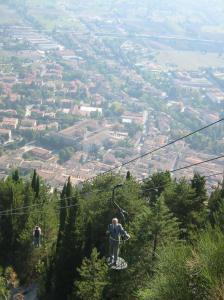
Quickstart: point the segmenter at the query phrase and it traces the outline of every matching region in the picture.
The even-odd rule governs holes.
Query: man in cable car
[[[109,263],[113,263],[114,266],[116,266],[119,253],[119,246],[121,242],[121,235],[126,240],[130,238],[130,235],[125,231],[120,223],[119,223],[117,218],[113,218],[112,220],[112,224],[109,224],[108,227],[107,234],[109,234],[109,252],[110,258]]]

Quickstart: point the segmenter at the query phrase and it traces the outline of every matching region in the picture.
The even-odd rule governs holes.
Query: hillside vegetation
[[[223,209],[224,189],[222,184],[218,185],[209,196],[206,190],[206,182],[204,177],[196,173],[190,182],[183,178],[178,182],[170,177],[170,172],[155,173],[141,184],[129,175],[125,179],[118,175],[99,176],[91,183],[85,183],[82,188],[72,186],[69,177],[61,193],[55,190],[53,194],[34,171],[30,181],[25,181],[19,177],[18,170],[5,180],[0,182],[0,263],[1,267],[0,282],[0,299],[9,299],[11,287],[21,284],[38,282],[39,299],[86,299],[165,299],[223,299],[224,285],[224,265],[223,252],[224,244],[223,221]],[[106,263],[108,252],[108,238],[106,234],[107,226],[115,215],[131,235],[130,240],[122,245],[121,256],[128,262],[128,268],[121,271],[109,269]],[[113,205],[111,199],[112,188],[123,182],[123,187],[116,190],[115,198],[117,202],[129,214],[125,221]],[[34,248],[32,233],[35,225],[39,225],[43,233],[41,248]]]

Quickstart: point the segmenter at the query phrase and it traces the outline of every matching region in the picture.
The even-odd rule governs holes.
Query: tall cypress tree
[[[72,188],[71,179],[69,175],[68,180],[66,187],[66,190],[65,195],[66,193],[67,201],[68,205],[69,205],[71,201],[70,197],[72,196]]]
[[[131,175],[130,171],[127,171],[126,176],[126,180],[130,180],[131,179]]]
[[[36,185],[37,175],[36,168],[33,173],[31,184],[32,187],[35,192]]]
[[[17,225],[14,221],[15,217],[12,213],[12,209],[14,206],[14,183],[10,177],[6,182],[2,182],[0,186],[0,199],[2,206],[2,210],[8,210],[7,214],[0,218],[0,265],[6,266],[4,264],[13,264],[15,257],[15,244],[18,231]]]
[[[10,241],[10,249],[12,252],[13,253],[15,249],[14,250],[15,246],[15,236],[16,232],[13,230],[15,230],[14,225],[14,217],[12,213],[13,212],[12,210],[14,206],[14,193],[13,188],[11,185],[9,192],[10,197],[10,201],[11,205],[10,203],[11,208],[10,219],[9,233]],[[10,263],[12,264],[13,262],[11,261]]]
[[[83,252],[85,257],[89,258],[91,254],[93,242],[92,233],[92,224],[89,220],[87,223],[85,234],[85,244]]]
[[[38,175],[36,178],[35,191],[35,195],[37,199],[39,197],[40,189],[40,179]]]
[[[60,251],[59,250],[59,246],[61,242],[62,238],[62,237],[64,234],[65,225],[66,221],[67,213],[66,215],[67,210],[65,208],[67,204],[66,195],[66,188],[67,188],[66,184],[64,184],[60,198],[60,209],[59,224],[59,228],[57,242],[56,252]]]
[[[76,221],[77,212],[78,204],[78,195],[72,197],[72,191],[71,186],[67,184],[66,187],[66,196],[70,198],[70,204],[71,206],[68,210],[68,215],[65,223],[64,234],[61,238],[61,246],[59,246],[56,264],[55,273],[55,283],[54,298],[55,300],[64,299],[68,299],[68,296],[72,294],[73,283],[75,278],[77,275],[77,267],[80,266],[82,257],[81,259],[80,255],[81,251],[81,245],[77,242]]]
[[[19,180],[19,173],[17,168],[13,173],[12,176],[13,181],[18,182]]]

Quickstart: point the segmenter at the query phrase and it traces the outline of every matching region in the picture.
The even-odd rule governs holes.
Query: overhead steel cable
[[[16,208],[9,209],[1,211],[0,212],[0,218],[1,216],[14,215],[21,215],[33,213],[39,213],[44,211],[42,210],[36,211],[22,212],[18,212],[18,210],[21,210],[36,206],[41,206],[44,204],[35,204],[37,205],[33,205]],[[148,191],[153,190],[164,187],[168,186],[170,184],[163,184],[165,185],[156,186],[148,189],[144,189],[144,191]],[[207,178],[220,175],[223,175],[223,172],[218,172],[220,173],[216,173],[208,175],[202,176],[206,178]],[[75,206],[79,205],[77,204],[72,204],[62,207],[54,208],[57,210],[58,210]],[[61,202],[61,199],[57,199],[56,201],[53,200],[49,202],[45,203],[46,204]],[[74,198],[74,196],[69,196],[71,197],[64,197],[63,200],[66,200]],[[93,192],[106,192],[103,190],[95,189]],[[224,155],[211,159],[213,160],[217,159],[224,158]],[[194,166],[197,164],[194,164],[186,166],[183,168],[189,168]],[[208,162],[208,160],[200,162],[200,164],[202,164]],[[180,171],[177,169],[175,170],[171,170],[170,172]],[[144,181],[144,178],[143,180],[140,181]]]
[[[85,181],[87,182],[96,178],[100,176],[102,176],[115,170],[129,164],[134,162],[141,158],[156,152],[169,146],[176,143],[177,142],[187,138],[197,133],[210,127],[223,121],[224,121],[224,118],[222,118],[214,122],[200,128],[181,137],[174,140],[162,146],[158,147],[139,156],[121,164],[120,165],[110,169],[107,171],[101,173],[101,174],[95,176]],[[171,173],[192,167],[193,166],[200,165],[204,163],[216,160],[224,157],[224,155],[223,155],[204,161],[190,165],[186,166],[176,169],[170,171]],[[8,214],[12,213],[12,209],[8,209],[7,211],[7,215]],[[0,211],[0,217],[3,212],[5,211]],[[21,209],[23,208],[19,208],[17,209]],[[37,205],[32,205],[35,206]]]
[[[71,196],[69,197],[64,197],[61,199],[52,200],[44,203],[43,205],[43,203],[27,206],[22,206],[18,208],[11,208],[4,210],[0,211],[0,218],[3,215],[19,214],[18,210],[24,210],[35,207],[39,207],[45,205],[53,203],[61,203],[62,200],[69,200],[74,198],[76,196]],[[95,188],[93,192],[106,192],[103,190],[97,190]],[[32,211],[27,211],[26,214],[32,213]],[[60,207],[58,208],[54,208],[57,210],[64,207]],[[71,207],[73,206],[71,203]],[[39,212],[41,212],[40,210]],[[70,205],[69,206],[70,208]]]
[[[98,175],[94,176],[88,180],[92,180],[99,176],[101,176],[111,172],[115,170],[123,167],[138,160],[156,152],[169,146],[176,143],[177,142],[185,139],[191,136],[208,128],[223,121],[224,121],[224,118],[222,118],[218,120],[205,126],[200,128],[172,141],[165,144],[165,145],[155,148],[152,150],[145,153],[130,160],[112,168]]]
[[[143,188],[143,191],[153,191],[153,190],[155,191],[157,189],[170,186],[170,183],[166,183],[168,184],[164,184],[159,186],[152,187],[147,189]],[[215,176],[223,175],[223,172],[218,172],[220,173],[209,174],[211,175],[204,175],[206,176],[200,175],[205,178],[209,178]],[[144,182],[144,178],[142,181]]]
[[[7,210],[7,212],[2,213],[1,212],[0,217],[2,216],[21,215],[31,214],[42,213],[46,211],[42,210],[25,212],[11,212],[11,210]],[[55,210],[60,211],[62,209],[64,209],[74,207],[79,205],[77,204],[72,204],[70,205],[64,206],[56,208],[55,209]]]
[[[60,198],[61,199],[54,199],[50,201],[44,203],[40,203],[27,206],[23,206],[16,208],[11,208],[4,210],[0,211],[0,216],[3,215],[16,214],[14,213],[20,210],[24,210],[35,207],[39,207],[47,204],[56,203],[61,203],[62,200],[68,200],[76,198],[74,194],[73,196]],[[99,189],[94,189],[92,193],[95,192],[105,192],[105,190]],[[59,209],[64,207],[59,207],[61,208],[56,208],[54,209]],[[89,194],[89,191],[87,191],[86,194]],[[31,212],[25,212],[29,214]]]
[[[209,39],[201,39],[186,37],[173,36],[153,35],[145,33],[145,34],[122,33],[104,32],[95,32],[93,31],[78,33],[74,31],[69,30],[65,31],[58,30],[57,33],[70,34],[75,37],[93,37],[91,38],[100,37],[106,37],[128,39],[128,38],[135,39],[159,39],[182,40],[194,42],[195,41],[199,41],[207,43],[216,43],[223,44],[223,42]]]
[[[220,159],[220,158],[224,158],[224,153],[223,155],[216,157],[206,160],[200,162],[185,166],[175,169],[170,171],[170,173],[172,173],[182,170],[195,166],[203,164],[209,162]]]
[[[14,209],[9,208],[7,211],[10,213],[12,212],[10,211],[15,211],[22,210],[27,208],[28,210],[28,208],[41,206],[43,204],[32,204],[34,205],[22,206],[24,207],[12,208]],[[1,210],[0,213],[1,215]]]

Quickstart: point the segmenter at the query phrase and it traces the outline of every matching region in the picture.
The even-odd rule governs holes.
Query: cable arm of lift
[[[116,189],[120,188],[124,185],[123,184],[119,184],[115,186],[114,186],[112,190],[112,203],[119,211],[125,223],[126,219],[127,214],[128,216],[128,212],[124,210],[124,209],[119,206],[119,205],[115,200],[115,193]]]

